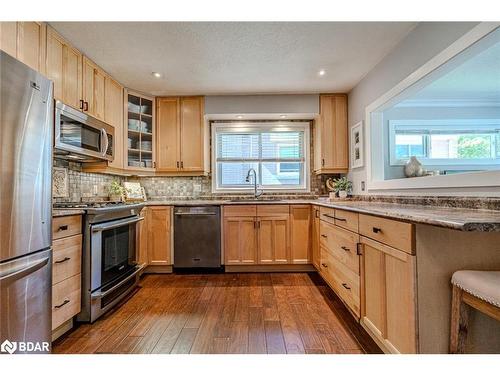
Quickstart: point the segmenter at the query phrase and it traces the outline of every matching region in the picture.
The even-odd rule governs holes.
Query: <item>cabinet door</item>
[[[148,261],[149,265],[171,265],[171,208],[167,206],[160,206],[156,207],[149,207],[148,213]]]
[[[387,352],[400,353],[417,353],[416,317],[416,280],[415,257],[404,252],[362,237],[363,248],[362,261],[362,322]]]
[[[258,264],[284,264],[289,263],[289,218],[287,214],[286,216],[270,217],[259,217],[257,222],[258,232]]]
[[[204,167],[203,163],[204,149],[204,142],[203,138],[204,134],[203,127],[203,97],[183,97],[180,99],[181,107],[181,143],[180,147],[181,153],[181,167],[183,171],[203,171]]]
[[[85,103],[84,111],[99,119],[104,120],[104,109],[105,87],[105,73],[96,65],[92,61],[85,57],[83,57],[83,99]]]
[[[0,49],[7,53],[13,57],[17,57],[17,22],[0,22]]]
[[[82,67],[82,56],[80,52],[72,47],[58,34],[50,27],[47,27],[47,46],[46,69],[47,77],[54,81],[54,98],[59,100],[72,107],[78,109],[84,109],[81,101],[82,95],[81,91],[82,77],[81,71]]]
[[[33,69],[45,74],[45,63],[46,41],[46,24],[39,22],[17,22],[18,29],[17,50],[17,58],[24,63]]]
[[[109,165],[116,168],[123,168],[124,156],[123,150],[125,146],[123,134],[123,88],[119,83],[107,75],[105,78],[105,98],[104,121],[114,127],[114,142],[113,146],[114,152],[114,159]]]
[[[82,55],[78,50],[66,44],[63,47],[63,99],[64,103],[77,109],[83,109],[82,98]]]
[[[315,150],[314,167],[315,171],[332,172],[344,172],[348,170],[348,141],[347,118],[347,97],[342,94],[337,94],[333,95],[320,95],[320,115],[315,124],[314,132],[315,140]]]
[[[319,208],[312,206],[312,231],[311,235],[312,259],[312,263],[319,271],[320,267],[320,260],[321,262],[320,253],[319,237],[320,235],[320,227]]]
[[[226,217],[224,220],[224,241],[225,263],[227,265],[234,265],[257,264],[257,250],[256,222],[254,217]]]
[[[159,98],[157,101],[157,136],[156,134],[157,144],[156,148],[157,156],[157,170],[161,172],[175,172],[179,170],[180,164],[180,149],[179,145],[180,141],[180,103],[179,98]],[[192,148],[196,147],[193,143]]]
[[[307,264],[311,262],[310,244],[311,232],[311,210],[309,205],[290,205],[290,223],[291,229],[290,233],[291,259],[291,263],[298,264]]]

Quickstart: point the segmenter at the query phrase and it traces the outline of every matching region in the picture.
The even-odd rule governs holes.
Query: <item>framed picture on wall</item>
[[[363,146],[363,122],[361,121],[353,126],[350,131],[350,152],[351,168],[356,168],[363,167],[364,163]]]

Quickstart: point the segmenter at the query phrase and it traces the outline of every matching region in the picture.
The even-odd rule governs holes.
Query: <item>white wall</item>
[[[313,114],[317,115],[319,112],[319,95],[315,94],[293,95],[237,95],[205,96],[205,115],[224,114]]]
[[[355,88],[350,91],[348,98],[348,115],[350,127],[364,119],[366,106],[371,103],[443,50],[473,28],[478,23],[464,22],[425,22],[419,24],[371,71],[361,80]],[[349,172],[348,176],[353,182],[353,194],[367,194],[361,191],[361,182],[366,180],[366,168],[358,168]],[[447,194],[461,194],[460,190],[447,191]],[[406,191],[401,193],[414,195],[416,193]],[[470,189],[464,194],[475,194]],[[428,190],[428,194],[437,193]],[[393,191],[389,194],[399,194]]]

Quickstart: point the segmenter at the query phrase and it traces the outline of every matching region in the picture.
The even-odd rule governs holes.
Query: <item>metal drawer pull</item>
[[[378,233],[382,232],[382,229],[381,228],[373,227],[372,229],[374,233]]]
[[[345,289],[350,290],[351,289],[346,283],[342,283],[342,285]]]
[[[59,226],[58,231],[63,231],[68,230],[68,225],[61,225],[63,226]]]
[[[69,303],[70,301],[69,299],[65,299],[67,300],[63,300],[65,301],[59,305],[54,306],[54,308],[58,309]]]
[[[326,268],[329,267],[324,263],[321,264],[321,265]]]
[[[344,246],[341,246],[341,249],[347,252],[348,251],[350,251],[350,249]]]
[[[327,238],[327,235],[323,234],[321,234],[321,237]]]
[[[53,263],[60,264],[70,260],[72,258],[68,257],[65,257],[64,259],[56,261]]]
[[[333,219],[335,219],[335,217],[331,215],[327,214],[323,214],[323,216]]]
[[[344,222],[347,222],[347,219],[343,218],[335,218],[336,220]]]

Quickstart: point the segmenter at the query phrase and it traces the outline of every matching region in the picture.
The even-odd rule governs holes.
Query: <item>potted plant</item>
[[[334,191],[338,193],[339,198],[343,199],[347,198],[348,193],[352,190],[352,183],[353,182],[349,181],[345,176],[338,179],[334,179],[333,182]]]
[[[124,188],[121,185],[119,181],[115,180],[111,183],[111,184],[108,191],[109,193],[109,198],[111,201],[118,202],[122,201],[123,199]]]

